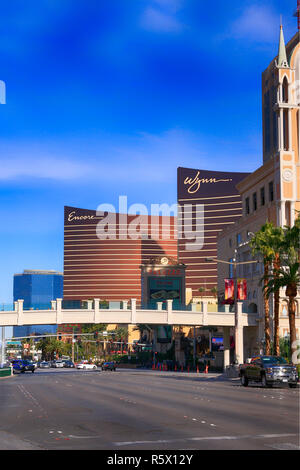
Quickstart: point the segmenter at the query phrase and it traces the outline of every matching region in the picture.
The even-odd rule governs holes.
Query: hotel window
[[[265,189],[263,186],[260,191],[261,206],[264,206],[265,204]]]
[[[272,202],[274,199],[274,187],[273,182],[270,182],[269,185],[269,202]]]
[[[253,195],[253,211],[256,211],[257,209],[257,195],[256,191]]]
[[[250,213],[250,205],[249,198],[248,196],[245,200],[245,209],[246,215],[249,215]]]
[[[242,240],[241,234],[239,232],[236,236],[236,242],[238,246],[241,242]]]

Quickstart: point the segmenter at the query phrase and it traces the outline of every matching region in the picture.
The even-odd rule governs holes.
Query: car
[[[13,371],[15,373],[21,373],[30,372],[34,373],[35,371],[35,366],[30,361],[26,360],[22,360],[18,359],[20,360],[14,360],[12,361]]]
[[[79,369],[84,369],[82,370],[91,369],[95,369],[93,370],[97,369],[97,368],[96,364],[93,364],[85,362],[80,362],[82,363],[77,364],[76,368]]]
[[[50,368],[50,363],[46,361],[41,361],[39,367],[42,368]]]
[[[64,362],[61,360],[58,360],[54,361],[54,362],[52,367],[57,368],[63,368],[64,366]]]
[[[62,362],[64,362],[64,367],[67,368],[74,368],[75,366],[75,364],[70,360],[66,360]]]
[[[37,369],[38,365],[38,363],[34,361],[29,361],[30,363],[34,365],[35,369]]]
[[[252,358],[250,361],[240,366],[239,374],[240,376],[241,384],[246,387],[250,381],[261,383],[263,387],[271,387],[277,384],[286,384],[291,388],[297,388],[298,376],[297,369],[294,365],[290,364],[282,357],[267,355],[269,356],[260,356]]]
[[[101,367],[103,369],[101,370],[106,370],[115,371],[116,369],[116,363],[111,361],[112,362],[104,362]]]

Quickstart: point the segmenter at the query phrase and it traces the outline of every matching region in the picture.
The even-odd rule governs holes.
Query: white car
[[[56,360],[54,364],[54,367],[57,368],[63,368],[64,366],[64,362],[59,360]]]
[[[90,369],[97,369],[97,365],[88,363],[82,362],[78,364],[77,364],[76,368],[79,369],[85,369],[83,370]]]

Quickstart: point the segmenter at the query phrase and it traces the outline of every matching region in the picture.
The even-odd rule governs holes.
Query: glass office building
[[[14,301],[21,299],[25,300],[23,306],[24,310],[33,309],[47,309],[51,308],[51,300],[54,300],[58,298],[63,298],[63,274],[59,272],[54,271],[24,270],[23,274],[15,274],[14,276],[13,293]],[[56,333],[57,327],[56,325],[35,325],[29,326],[22,326],[14,327],[13,332],[14,337],[18,337],[27,336],[33,334]]]

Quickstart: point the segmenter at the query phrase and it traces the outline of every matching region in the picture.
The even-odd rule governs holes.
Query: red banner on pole
[[[246,279],[238,279],[237,282],[237,300],[246,300],[247,298],[247,283]]]
[[[225,279],[225,300],[233,300],[234,298],[234,280],[232,279]]]

